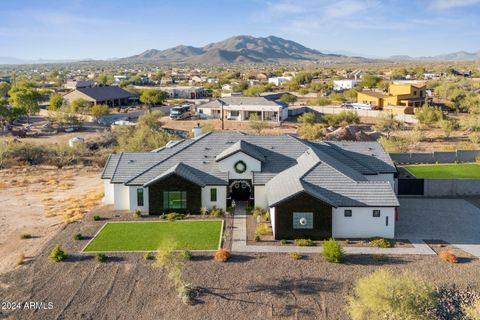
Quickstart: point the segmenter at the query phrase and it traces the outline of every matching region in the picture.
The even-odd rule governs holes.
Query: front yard
[[[163,246],[174,246],[178,249],[191,250],[215,250],[219,248],[221,238],[222,220],[193,220],[191,221],[161,221],[139,222],[117,222],[107,223],[85,248],[84,252],[115,252],[138,251],[154,251]]]
[[[480,164],[472,163],[463,163],[459,164],[443,164],[421,165],[407,165],[403,167],[406,169],[417,178],[424,179],[480,179]]]

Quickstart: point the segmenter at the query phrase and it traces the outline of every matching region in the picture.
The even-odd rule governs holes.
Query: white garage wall
[[[394,175],[392,174],[379,174],[377,175],[365,175],[366,179],[370,181],[388,181],[392,187],[393,191],[395,187],[395,182]]]
[[[214,206],[221,209],[226,210],[227,187],[228,186],[206,186],[204,187],[203,187],[201,192],[202,202],[202,208],[212,209]],[[210,196],[210,191],[213,187],[217,189],[217,201],[215,202],[210,201],[211,197]]]
[[[275,238],[275,207],[273,207],[269,209],[269,213],[271,222],[272,229],[274,238]]]
[[[129,200],[130,198],[129,205],[129,211],[134,212],[138,209],[140,209],[142,213],[148,213],[149,209],[149,193],[148,187],[144,188],[136,186],[130,186],[129,189]],[[138,188],[142,188],[144,193],[144,206],[137,206],[137,190]]]
[[[106,204],[114,204],[114,185],[110,183],[110,180],[108,179],[104,179],[104,197],[103,202]]]
[[[268,205],[267,198],[266,187],[264,186],[256,185],[255,184],[254,189],[255,207],[260,207],[264,209],[267,209]]]
[[[122,184],[114,184],[114,209],[117,210],[129,210],[130,208],[130,203],[129,198],[130,196],[129,191],[129,187]]]
[[[395,208],[391,207],[387,208],[369,207],[342,207],[338,208],[332,208],[332,236],[338,238],[364,238],[375,237],[394,238],[395,228]],[[347,209],[352,210],[352,217],[345,217],[343,211]],[[373,210],[377,209],[381,211],[380,217],[373,217]],[[388,226],[386,226],[386,217],[388,217]]]
[[[246,154],[242,152],[237,152],[229,157],[222,160],[218,162],[219,166],[219,170],[223,172],[229,172],[229,179],[252,179],[252,175],[251,172],[254,171],[258,172],[261,171],[261,162]],[[245,172],[241,174],[237,173],[234,169],[235,162],[242,160],[246,164],[247,168]]]

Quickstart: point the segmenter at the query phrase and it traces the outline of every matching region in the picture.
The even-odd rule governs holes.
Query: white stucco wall
[[[255,185],[254,188],[255,207],[260,207],[264,209],[267,209],[268,207],[267,195],[266,188],[263,184],[263,186],[259,185]]]
[[[379,174],[377,175],[365,175],[366,179],[370,181],[388,181],[392,187],[393,191],[395,187],[395,182],[394,175],[392,174]]]
[[[130,200],[129,187],[122,184],[114,184],[114,209],[117,210],[129,210],[130,208]]]
[[[114,204],[114,185],[110,183],[110,181],[109,179],[105,179],[103,180],[104,184],[104,201],[103,199],[104,204]]]
[[[148,187],[143,188],[138,186],[129,186],[129,211],[134,212],[138,209],[140,209],[142,213],[148,213],[149,211],[149,193]],[[144,193],[144,206],[137,206],[137,190],[138,188],[142,188]]]
[[[273,207],[269,209],[269,213],[271,222],[272,229],[274,238],[275,238],[275,207]]]
[[[338,238],[362,238],[375,237],[394,238],[395,226],[395,208],[391,207],[387,208],[371,207],[341,207],[337,208],[332,208],[332,236]],[[352,210],[352,217],[344,217],[344,209],[348,209]],[[373,217],[373,210],[377,209],[380,209],[380,217]],[[386,224],[386,217],[388,217],[388,227]]]
[[[202,204],[202,208],[212,209],[214,206],[221,209],[226,210],[227,187],[228,186],[206,186],[202,188],[201,192]],[[217,189],[217,201],[215,202],[210,201],[211,199],[210,195],[210,191],[213,187]]]
[[[223,172],[229,172],[229,179],[252,179],[251,171],[257,171],[257,172],[261,171],[261,162],[246,154],[242,152],[237,152],[229,157],[222,160],[218,162],[219,170]],[[247,168],[245,172],[241,174],[237,173],[234,169],[235,162],[242,160],[246,164]]]

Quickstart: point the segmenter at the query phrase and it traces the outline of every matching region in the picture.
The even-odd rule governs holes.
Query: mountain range
[[[388,60],[399,61],[432,61],[436,62],[447,61],[475,61],[480,60],[480,51],[474,52],[459,51],[451,53],[432,56],[413,57],[406,55],[397,55],[389,57]]]

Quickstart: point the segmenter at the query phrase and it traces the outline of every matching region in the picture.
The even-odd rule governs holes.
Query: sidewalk
[[[319,247],[282,246],[254,245],[247,245],[246,238],[246,209],[245,204],[239,202],[235,208],[232,237],[232,252],[255,253],[286,253],[290,252],[307,253],[321,253],[323,248]],[[412,248],[381,248],[359,247],[345,247],[345,253],[350,254],[371,254],[394,255],[434,255],[436,254],[424,241],[415,239],[408,239],[414,247]]]

